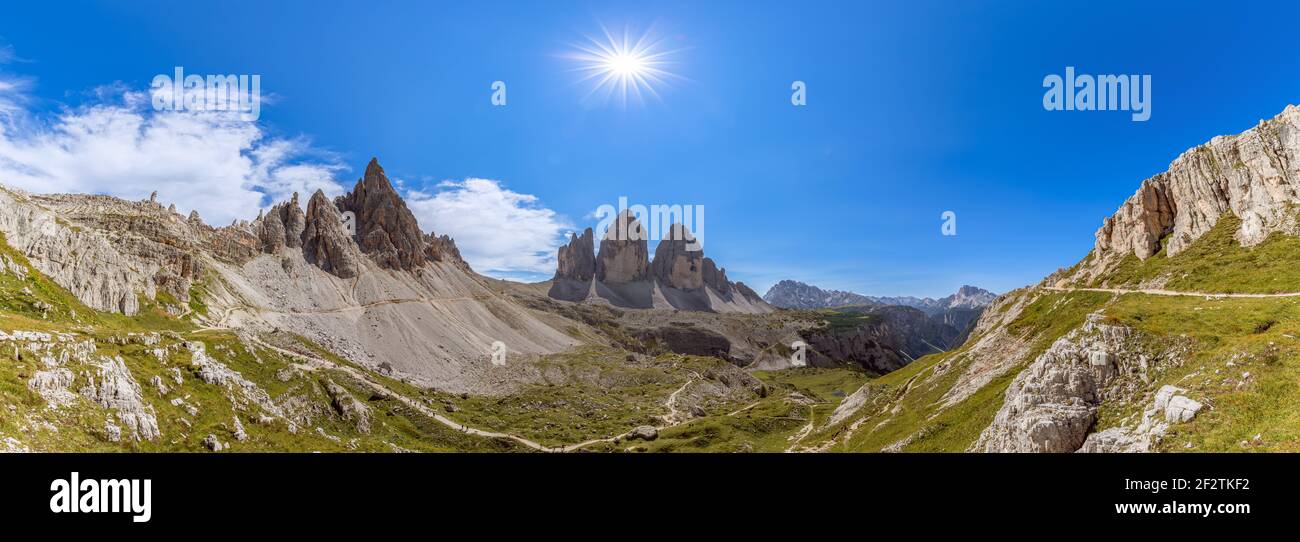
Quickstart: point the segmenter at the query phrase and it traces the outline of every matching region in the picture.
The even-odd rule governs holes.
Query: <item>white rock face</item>
[[[136,439],[152,440],[160,435],[153,407],[144,402],[140,386],[131,374],[121,356],[100,358],[98,385],[93,376],[87,375],[90,381],[81,391],[83,395],[102,406],[116,411],[117,417],[125,428],[131,430]]]
[[[846,420],[864,406],[870,397],[869,385],[864,385],[844,399],[836,408],[827,422],[826,426],[832,426]]]
[[[10,245],[26,255],[37,270],[70,291],[88,306],[103,311],[133,314],[139,310],[137,291],[152,297],[156,294],[152,278],[159,266],[124,256],[97,232],[69,227],[60,221],[55,214],[40,207],[22,202],[23,195],[0,188],[0,231],[4,232]]]
[[[984,430],[972,449],[993,452],[1074,452],[1083,445],[1096,419],[1097,409],[1103,401],[1122,398],[1133,394],[1147,378],[1150,356],[1140,350],[1141,345],[1128,327],[1105,324],[1098,313],[1090,316],[1084,325],[1058,340],[1017,376],[1006,392],[1004,403],[991,425]],[[1106,435],[1118,439],[1120,435]]]
[[[1143,260],[1157,253],[1162,239],[1168,236],[1167,253],[1175,256],[1212,228],[1223,214],[1232,213],[1243,221],[1235,237],[1244,246],[1255,246],[1274,231],[1297,232],[1295,211],[1290,206],[1300,202],[1300,107],[1291,105],[1278,116],[1236,136],[1220,136],[1179,156],[1165,172],[1144,181],[1138,191],[1117,210],[1096,233],[1095,258],[1072,278],[1084,279],[1101,273],[1130,253]]]
[[[1176,396],[1171,398],[1165,410],[1165,418],[1167,422],[1174,423],[1186,422],[1193,419],[1203,406],[1201,403],[1183,396]]]
[[[1201,408],[1201,404],[1182,395],[1186,390],[1170,385],[1164,385],[1157,391],[1150,406],[1144,410],[1140,423],[1135,427],[1114,427],[1089,435],[1078,451],[1082,453],[1138,453],[1151,451],[1152,447],[1160,442],[1171,424],[1190,421]]]
[[[73,373],[67,368],[58,367],[53,369],[35,372],[28,383],[29,387],[36,391],[53,408],[70,404],[76,399],[76,395],[69,389],[75,379]]]
[[[245,441],[248,437],[246,433],[243,425],[239,420],[238,416],[234,416],[233,419],[234,428],[233,431],[234,436],[237,441]]]

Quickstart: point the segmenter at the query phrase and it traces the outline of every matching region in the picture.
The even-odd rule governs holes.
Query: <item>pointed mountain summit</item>
[[[572,234],[569,243],[558,249],[557,268],[548,293],[549,298],[577,302],[599,298],[616,306],[630,308],[656,308],[695,311],[761,313],[773,310],[761,297],[743,284],[728,281],[725,270],[718,267],[712,259],[705,257],[693,234],[682,223],[671,224],[665,237],[657,245],[653,260],[649,259],[647,230],[630,211],[624,211],[609,227],[600,244],[600,252],[593,257],[594,232],[588,227],[582,235]]]
[[[594,278],[596,270],[596,264],[594,248],[594,234],[592,228],[586,228],[581,236],[573,233],[568,244],[559,248],[555,278],[582,281],[590,281]]]
[[[645,228],[630,211],[623,211],[610,226],[600,244],[600,252],[597,260],[595,276],[599,281],[607,283],[627,283],[643,281],[650,277],[649,268],[648,234]]]
[[[703,269],[703,254],[693,234],[682,224],[672,224],[669,228],[668,236],[658,244],[651,267],[651,272],[661,285],[686,290],[696,290],[704,286]]]
[[[335,203],[340,211],[350,211],[356,215],[356,240],[362,251],[383,268],[400,269],[410,270],[422,266],[426,260],[426,248],[425,237],[416,219],[393,187],[376,158],[372,158],[363,176],[349,193],[336,199]]]

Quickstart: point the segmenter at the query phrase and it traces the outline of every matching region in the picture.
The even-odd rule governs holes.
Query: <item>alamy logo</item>
[[[1066,66],[1064,77],[1056,74],[1049,74],[1043,78],[1043,87],[1048,89],[1043,96],[1043,107],[1049,111],[1093,111],[1097,110],[1114,111],[1132,111],[1131,119],[1136,122],[1145,122],[1151,117],[1151,75],[1076,75],[1074,67]]]
[[[113,480],[109,479],[101,480],[92,479],[80,480],[79,472],[72,472],[69,479],[55,479],[49,487],[53,494],[50,500],[50,510],[54,513],[133,513],[132,521],[137,523],[148,522],[151,518],[151,480],[125,479]]]
[[[186,75],[182,66],[176,66],[172,76],[161,74],[154,77],[151,83],[153,108],[158,111],[224,112],[238,112],[241,120],[254,121],[260,119],[260,75]]]
[[[791,365],[794,367],[805,367],[807,364],[807,344],[802,341],[796,341],[791,344],[792,351],[791,360]]]
[[[703,249],[704,239],[704,205],[647,205],[636,204],[629,206],[627,196],[619,196],[617,207],[607,204],[599,206],[594,213],[599,222],[595,230],[597,233],[613,231],[612,238],[622,241],[631,240],[659,241],[673,237],[671,225],[681,223],[689,233],[685,238],[687,251],[698,251]],[[625,211],[641,226],[636,227],[626,218]]]

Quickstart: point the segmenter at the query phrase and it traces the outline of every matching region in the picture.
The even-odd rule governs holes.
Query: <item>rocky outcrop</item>
[[[145,403],[140,387],[120,356],[101,358],[98,375],[86,375],[88,382],[81,391],[83,395],[101,406],[115,411],[118,419],[124,427],[130,430],[136,439],[151,440],[159,436],[159,429],[153,407]]]
[[[639,331],[635,334],[643,344],[660,347],[671,352],[688,355],[709,356],[728,359],[731,348],[731,343],[725,336],[707,329],[676,323],[668,325]]]
[[[307,261],[341,278],[351,278],[357,276],[364,266],[355,244],[344,228],[341,215],[336,207],[330,203],[322,191],[318,190],[309,201],[305,220],[306,224],[302,237],[302,245],[304,256]]]
[[[556,279],[565,279],[586,282],[592,281],[596,274],[596,262],[594,248],[594,234],[592,228],[586,228],[582,235],[572,234],[569,243],[559,248],[557,263]]]
[[[1072,452],[1080,449],[1088,437],[1102,402],[1132,400],[1164,366],[1180,363],[1175,351],[1153,353],[1130,328],[1104,323],[1101,314],[1089,315],[1084,325],[1059,339],[1016,377],[1006,391],[1004,403],[990,426],[985,429],[973,449],[995,452]],[[1156,398],[1163,410],[1169,402]]]
[[[644,281],[650,278],[649,265],[648,234],[644,227],[630,211],[623,211],[610,226],[601,242],[596,267],[596,280],[607,283],[626,283]]]
[[[703,283],[722,295],[727,295],[731,293],[733,289],[733,285],[727,278],[725,269],[719,268],[711,258],[705,257],[702,262],[702,277]],[[752,297],[758,298],[756,294]]]
[[[1261,243],[1273,231],[1296,233],[1297,229],[1294,205],[1300,202],[1300,108],[1292,105],[1279,115],[1235,136],[1221,136],[1184,153],[1171,163],[1168,170],[1144,181],[1136,192],[1097,230],[1093,258],[1072,278],[1084,280],[1104,273],[1130,253],[1143,260],[1159,253],[1163,241],[1167,256],[1175,256],[1212,228],[1223,214],[1231,213],[1242,220],[1235,237],[1244,247]]]
[[[298,193],[294,192],[290,201],[275,205],[264,215],[256,221],[258,236],[262,244],[262,251],[268,253],[278,253],[286,247],[295,248],[301,247],[303,234],[306,227],[306,218],[299,204]]]
[[[871,397],[871,389],[870,385],[863,385],[856,391],[845,398],[834,410],[826,423],[827,427],[834,426],[848,419],[866,405]]]
[[[1202,404],[1185,396],[1186,390],[1170,385],[1165,385],[1158,390],[1150,406],[1144,410],[1141,421],[1134,427],[1121,426],[1109,428],[1089,435],[1078,451],[1082,453],[1120,453],[1149,452],[1162,440],[1168,428],[1173,424],[1191,421],[1201,409]]]
[[[450,263],[457,266],[466,271],[470,271],[469,265],[462,257],[460,252],[453,239],[447,235],[437,236],[431,233],[425,236],[426,253],[425,254],[428,259],[433,261]]]
[[[703,252],[691,232],[681,224],[671,224],[667,235],[658,244],[651,266],[651,273],[660,285],[685,290],[698,290],[704,286],[704,275]],[[714,280],[718,279],[715,272]]]
[[[635,428],[627,433],[626,438],[629,441],[638,439],[648,441],[652,441],[658,438],[658,431],[654,426],[644,425]]]
[[[371,417],[369,407],[354,397],[348,390],[332,381],[325,381],[326,390],[331,399],[331,404],[338,414],[345,420],[353,423],[359,433],[369,433],[371,429]]]
[[[190,282],[202,273],[202,266],[192,257],[195,246],[214,234],[212,228],[199,228],[166,214],[156,203],[130,202],[104,196],[33,196],[0,188],[0,229],[9,245],[26,255],[32,266],[94,309],[131,315],[140,310],[139,295],[153,300],[159,287],[183,302],[188,300]],[[71,224],[73,220],[87,224],[90,228]]]
[[[424,235],[420,229],[417,221],[400,196],[396,192],[375,158],[367,166],[364,177],[358,181],[352,191],[336,200],[338,211],[350,211],[356,215],[356,241],[362,251],[383,268],[411,270],[425,265],[427,254]]]

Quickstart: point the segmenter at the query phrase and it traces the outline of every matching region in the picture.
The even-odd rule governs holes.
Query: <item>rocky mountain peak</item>
[[[991,303],[998,295],[978,287],[967,285],[963,285],[956,293],[945,298],[939,301],[939,305],[944,308],[974,308],[983,307]]]
[[[305,218],[305,228],[302,234],[302,247],[304,256],[307,261],[341,278],[349,278],[357,276],[363,266],[354,244],[344,228],[341,214],[320,189],[310,198]]]
[[[661,285],[686,290],[695,290],[704,286],[703,269],[703,251],[699,248],[693,235],[684,225],[675,223],[670,226],[667,236],[659,241],[651,266],[651,272]]]
[[[954,308],[977,308],[986,306],[996,298],[996,294],[980,288],[968,285],[962,286],[956,293],[940,299],[920,298],[909,296],[885,297],[868,296],[851,292],[836,290],[826,290],[797,281],[787,279],[779,282],[771,288],[763,298],[769,303],[779,307],[799,309],[810,309],[864,305],[907,306],[919,309],[930,314]]]
[[[427,252],[425,237],[412,213],[395,190],[375,158],[368,165],[364,176],[356,184],[352,191],[336,200],[335,204],[340,211],[350,211],[356,215],[356,240],[362,251],[384,268],[412,270],[425,264]]]
[[[555,278],[575,280],[584,282],[592,280],[596,273],[596,262],[594,250],[594,231],[590,228],[586,228],[580,237],[575,233],[571,234],[571,238],[568,244],[559,248]]]
[[[259,213],[259,217],[255,224],[255,231],[261,243],[263,252],[274,254],[280,252],[286,247],[297,248],[302,246],[302,237],[306,224],[306,219],[302,209],[299,204],[298,193],[294,192],[290,201],[277,204],[264,214]]]
[[[648,280],[650,276],[649,264],[648,237],[646,230],[630,211],[623,211],[610,226],[600,244],[600,250],[596,262],[596,278],[603,282],[624,283]]]
[[[721,294],[729,294],[732,290],[732,283],[727,279],[725,268],[719,268],[714,261],[708,257],[704,257],[702,264],[703,268],[702,275],[703,282]],[[751,298],[759,298],[756,293]]]
[[[769,303],[778,307],[797,309],[810,309],[852,305],[869,305],[876,304],[871,298],[855,293],[836,290],[826,290],[801,282],[787,279],[779,282],[770,288],[763,299]]]

